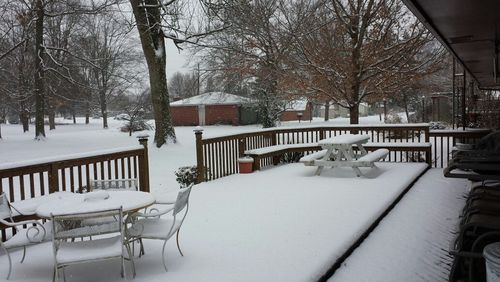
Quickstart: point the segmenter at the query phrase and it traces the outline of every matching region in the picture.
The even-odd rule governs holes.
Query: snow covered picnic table
[[[371,138],[367,135],[356,134],[345,134],[343,135],[337,136],[321,140],[317,143],[323,148],[323,150],[301,158],[300,161],[307,166],[318,166],[315,174],[319,176],[325,166],[336,167],[350,167],[355,171],[358,178],[361,174],[359,167],[373,167],[375,162],[388,156],[389,150],[387,149],[381,149],[368,153],[363,146]],[[361,157],[357,159],[352,146],[356,146],[361,153]]]

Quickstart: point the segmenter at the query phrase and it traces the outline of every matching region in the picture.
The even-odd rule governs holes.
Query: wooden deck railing
[[[451,158],[451,153],[452,149],[457,143],[472,144],[476,143],[480,139],[492,131],[488,129],[472,129],[467,131],[459,130],[432,130],[429,132],[430,140],[432,147],[433,163],[433,167],[440,167],[442,168],[447,166],[449,161]]]
[[[392,144],[389,161],[404,162],[425,161],[425,156],[430,155],[427,149],[416,149],[406,145],[410,143],[423,143],[430,142],[430,137],[428,124],[405,124],[403,125],[381,125],[369,126],[359,125],[329,126],[294,128],[283,128],[267,130],[203,139],[202,131],[195,131],[198,174],[198,180],[203,181],[216,179],[225,176],[238,173],[238,157],[243,156],[245,150],[256,149],[269,146],[283,144],[314,143],[322,139],[348,133],[357,133],[366,134],[371,137],[371,142],[406,143],[399,146]],[[273,164],[272,158],[261,159],[261,168]]]
[[[389,145],[391,151],[387,161],[406,162],[427,161],[434,167],[445,167],[450,159],[451,149],[457,142],[466,143],[473,143],[490,132],[490,130],[472,130],[468,131],[454,130],[429,130],[428,124],[404,124],[402,125],[380,125],[372,126],[354,125],[272,129],[204,139],[201,130],[195,132],[196,138],[196,149],[198,173],[198,181],[206,181],[237,173],[239,171],[237,159],[244,155],[244,150],[256,149],[269,146],[283,144],[314,143],[322,139],[348,133],[368,134],[371,138],[370,142],[381,143],[393,143]],[[261,159],[261,168],[273,164],[272,158]],[[431,148],[425,149],[417,145],[409,147],[410,143],[431,144]]]
[[[82,188],[86,187],[91,179],[98,179],[102,180],[109,179],[137,178],[139,182],[139,187],[141,191],[149,192],[149,174],[148,159],[147,138],[141,138],[139,141],[141,145],[129,148],[119,149],[102,153],[92,153],[49,161],[34,162],[26,165],[6,165],[0,166],[0,193],[5,192],[11,202],[27,199],[59,191],[80,192]],[[5,231],[2,229],[2,238],[5,238]]]

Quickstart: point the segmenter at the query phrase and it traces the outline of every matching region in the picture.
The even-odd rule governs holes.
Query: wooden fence
[[[0,168],[0,193],[5,192],[11,202],[27,199],[59,191],[79,192],[88,185],[90,179],[96,180],[132,178],[137,178],[139,182],[139,187],[141,191],[149,192],[149,173],[147,139],[142,137],[139,141],[142,146],[136,146],[128,149],[92,155],[88,155],[45,162],[38,162],[27,165]],[[2,238],[5,238],[5,230],[2,229]],[[19,220],[28,219],[31,217],[20,217]]]
[[[391,149],[387,161],[402,162],[427,161],[435,167],[441,167],[446,166],[452,148],[457,142],[472,143],[487,134],[490,130],[462,131],[430,131],[428,124],[405,124],[403,125],[385,125],[369,126],[357,125],[285,128],[267,130],[203,139],[201,130],[195,131],[196,141],[196,150],[198,173],[198,181],[208,181],[239,172],[237,159],[244,155],[244,151],[254,149],[283,144],[315,143],[322,139],[349,133],[357,133],[370,135],[372,143],[391,143],[386,146]],[[273,165],[272,157],[261,160],[261,167]],[[428,144],[432,145],[430,154]]]
[[[452,149],[457,143],[472,144],[476,143],[480,139],[492,131],[488,129],[475,129],[473,130],[464,131],[462,130],[433,130],[429,131],[430,141],[432,145],[433,167],[438,167],[443,168],[447,166],[449,161],[451,158],[451,153]]]

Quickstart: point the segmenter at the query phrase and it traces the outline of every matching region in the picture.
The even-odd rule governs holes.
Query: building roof
[[[307,107],[308,101],[305,99],[301,99],[303,100],[297,100],[289,101],[286,106],[286,110],[284,111],[305,111]]]
[[[480,88],[485,89],[500,89],[499,68],[500,44],[500,1],[495,0],[472,1],[468,0],[402,0],[415,15],[455,56],[475,79],[478,83]]]
[[[251,99],[244,97],[232,94],[221,92],[210,92],[195,96],[181,100],[170,103],[171,106],[184,106],[205,105],[226,105],[243,104],[250,103]]]

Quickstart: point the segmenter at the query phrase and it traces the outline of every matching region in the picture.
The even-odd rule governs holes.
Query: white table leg
[[[345,157],[348,161],[352,161],[354,158],[354,152],[352,146],[353,145],[348,145],[348,147],[343,150]],[[362,175],[362,174],[359,168],[353,166],[352,168],[355,172],[358,178],[359,177]]]
[[[335,148],[331,147],[329,148],[328,148],[326,153],[324,157],[320,160],[325,161],[326,161],[330,158],[332,153],[334,149]],[[315,175],[320,175],[324,167],[324,165],[319,165],[315,173]]]

